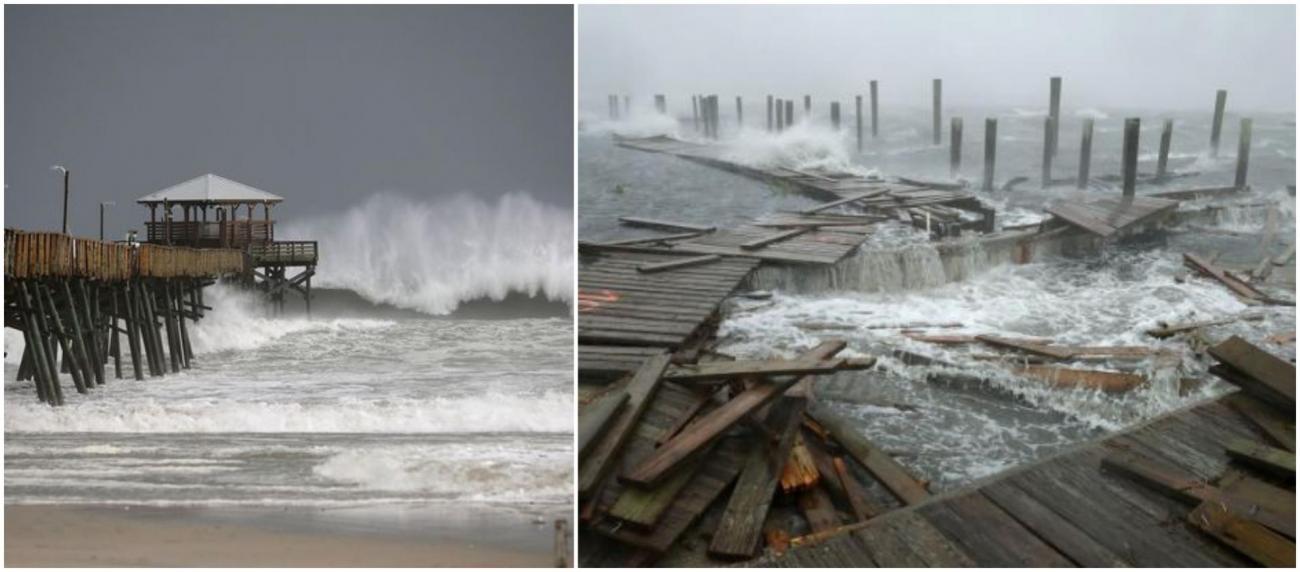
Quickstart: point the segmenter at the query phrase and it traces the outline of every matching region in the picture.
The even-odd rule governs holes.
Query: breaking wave
[[[572,485],[572,451],[567,448],[540,448],[523,444],[465,445],[448,443],[429,446],[404,446],[350,449],[333,455],[313,469],[315,475],[367,490],[434,495],[454,495],[464,500],[532,502],[561,502],[570,498]]]
[[[853,160],[848,130],[837,132],[828,126],[801,121],[779,133],[771,133],[756,129],[744,129],[733,140],[729,141],[721,157],[747,166],[760,168],[787,167],[803,170],[818,168],[867,176],[880,174],[876,170],[864,167]]]
[[[573,296],[574,252],[572,215],[569,211],[540,203],[526,193],[515,192],[491,203],[465,195],[433,200],[418,200],[392,193],[378,193],[342,213],[287,223],[283,236],[319,240],[322,255],[315,286],[351,289],[370,301],[436,315],[450,314],[463,302],[485,298],[501,301],[511,292],[571,303]]]

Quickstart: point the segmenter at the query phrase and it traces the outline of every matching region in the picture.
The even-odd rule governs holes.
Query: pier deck
[[[1065,202],[1047,207],[1047,212],[1073,226],[1104,238],[1120,234],[1159,220],[1173,212],[1178,206],[1178,200],[1144,197],[1128,197],[1099,199],[1085,202]]]
[[[1216,495],[1231,508],[1257,507],[1259,520],[1288,521],[1294,536],[1295,498],[1293,472],[1288,482],[1232,462],[1229,449],[1241,442],[1260,443],[1268,440],[1243,411],[1265,416],[1294,430],[1294,419],[1263,410],[1255,399],[1236,394],[1160,417],[1150,423],[1075,450],[859,524],[843,527],[837,533],[777,555],[768,555],[748,563],[754,566],[792,567],[1067,566],[1251,566],[1252,558],[1228,547],[1187,519],[1201,499],[1197,495]],[[1168,479],[1162,483],[1140,482],[1120,466],[1155,467],[1152,478]],[[1278,540],[1276,532],[1247,526],[1257,537]],[[1294,563],[1294,539],[1281,538],[1290,542],[1290,562]],[[1217,487],[1217,492],[1199,493],[1194,488]]]
[[[722,257],[701,261],[699,256],[675,253],[637,252],[610,250],[581,256],[579,270],[578,313],[579,340],[585,353],[587,345],[606,346],[645,346],[681,348],[691,340],[699,339],[706,331],[706,323],[715,318],[719,304],[760,262],[752,258]],[[682,262],[690,264],[678,267],[659,266]]]

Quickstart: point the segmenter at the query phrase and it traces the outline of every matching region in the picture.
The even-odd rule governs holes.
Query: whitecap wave
[[[465,500],[492,501],[555,501],[570,498],[572,488],[572,451],[565,447],[541,448],[510,444],[441,444],[432,446],[403,446],[346,450],[331,456],[313,469],[315,475],[364,490],[444,496],[451,495]]]
[[[827,126],[804,121],[777,133],[770,133],[763,130],[751,129],[742,130],[737,137],[727,143],[727,148],[721,153],[724,159],[757,168],[788,167],[802,170],[819,169],[857,174],[862,176],[879,175],[878,171],[855,163],[850,152],[851,147],[848,131],[836,131]]]
[[[319,240],[321,257],[315,280],[319,287],[351,289],[370,301],[437,315],[449,314],[463,302],[484,298],[500,301],[512,292],[570,303],[573,297],[574,253],[572,212],[540,203],[527,194],[515,192],[491,203],[466,195],[430,200],[418,200],[392,193],[379,193],[342,213],[286,223],[281,236]]]

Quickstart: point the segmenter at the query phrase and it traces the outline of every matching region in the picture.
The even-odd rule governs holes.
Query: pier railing
[[[278,241],[274,242],[249,245],[248,250],[252,263],[256,266],[274,265],[279,266],[311,266],[317,264],[317,241]]]
[[[144,244],[111,243],[50,232],[27,232],[6,228],[4,238],[4,271],[7,278],[74,277],[111,281],[143,277],[160,278],[217,276],[244,273],[247,263],[243,251],[231,249],[202,249]]]

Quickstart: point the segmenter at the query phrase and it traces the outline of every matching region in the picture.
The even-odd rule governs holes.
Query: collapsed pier
[[[1085,121],[1085,148],[1078,178],[1054,179],[1051,164],[1059,146],[1059,79],[1053,78],[1053,112],[1045,121],[1042,187],[1076,187],[1045,208],[1041,222],[1008,227],[982,198],[987,191],[1012,192],[1027,176],[995,185],[996,119],[987,121],[984,172],[977,191],[967,181],[870,176],[835,169],[746,164],[734,159],[720,140],[718,97],[692,97],[694,137],[615,137],[621,149],[664,154],[750,178],[823,202],[803,210],[766,213],[732,226],[664,220],[636,212],[620,218],[622,225],[659,231],[656,236],[579,243],[579,470],[581,563],[586,566],[713,565],[732,563],[775,567],[1278,565],[1294,564],[1294,364],[1244,340],[1208,341],[1208,328],[1253,318],[1247,314],[1197,322],[1163,323],[1145,334],[1152,339],[1178,338],[1221,362],[1178,381],[1179,393],[1214,375],[1249,390],[1159,416],[1142,425],[949,492],[935,491],[920,475],[864,435],[832,402],[848,383],[880,381],[884,367],[936,366],[928,383],[978,386],[986,381],[927,355],[899,348],[877,356],[837,357],[846,346],[833,330],[887,329],[926,345],[978,347],[978,358],[1043,387],[1123,394],[1152,381],[1140,363],[1167,368],[1170,352],[1151,346],[1076,346],[1048,339],[947,331],[948,323],[806,324],[821,343],[792,359],[739,359],[719,352],[716,334],[728,300],[763,300],[772,288],[795,293],[858,289],[867,260],[904,255],[871,242],[885,223],[897,222],[923,231],[949,281],[970,276],[960,259],[975,252],[990,265],[1031,263],[1054,255],[1092,256],[1118,244],[1139,246],[1171,229],[1215,218],[1219,208],[1205,199],[1249,197],[1250,119],[1244,119],[1233,186],[1137,191],[1138,186],[1166,186],[1188,175],[1168,169],[1170,123],[1165,124],[1156,175],[1138,173],[1137,121],[1126,122],[1120,174],[1095,176],[1090,171],[1091,121]],[[1204,277],[1219,283],[1247,306],[1293,306],[1294,248],[1279,254],[1270,242],[1255,261],[1218,259],[1216,253],[1186,252],[1187,279]],[[767,131],[779,132],[794,123],[794,101],[768,98]],[[950,137],[952,173],[961,167],[961,123],[956,120]],[[934,144],[940,143],[939,82],[935,84]],[[610,97],[611,117],[625,114],[629,100]],[[1217,156],[1222,110],[1216,112],[1213,152]],[[858,98],[858,149],[866,137]],[[829,118],[838,131],[841,115],[834,101]],[[857,376],[819,377],[866,368]],[[657,112],[666,113],[665,97],[655,97]],[[873,81],[872,137],[877,123]]]

